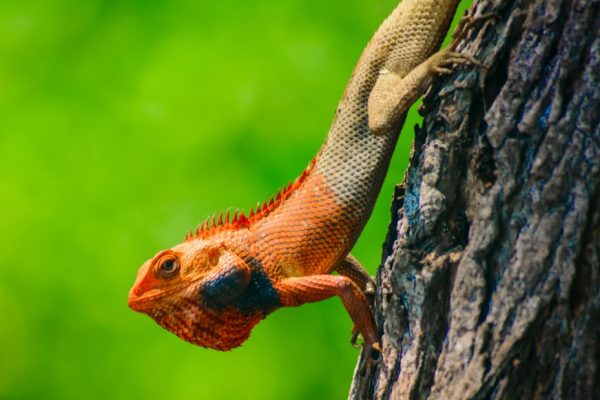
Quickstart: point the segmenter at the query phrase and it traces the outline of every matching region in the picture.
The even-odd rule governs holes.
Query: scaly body
[[[458,0],[404,0],[381,26],[361,56],[340,103],[326,142],[302,176],[269,203],[248,215],[219,216],[188,235],[183,243],[159,253],[142,266],[129,297],[129,306],[154,318],[159,324],[186,340],[199,345],[221,350],[228,350],[240,345],[248,337],[253,326],[278,307],[299,305],[338,295],[369,347],[377,348],[378,335],[364,292],[371,279],[349,253],[370,215],[379,192],[407,109],[426,89],[433,74],[447,72],[446,65],[465,61],[460,55],[447,51],[435,53],[455,11]]]

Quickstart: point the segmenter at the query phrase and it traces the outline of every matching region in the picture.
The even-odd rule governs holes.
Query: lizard
[[[338,106],[329,132],[317,155],[299,177],[270,200],[247,214],[240,212],[220,214],[207,220],[194,231],[187,234],[183,242],[158,253],[141,266],[127,300],[131,309],[148,315],[160,325],[188,342],[204,347],[225,351],[240,346],[249,336],[254,326],[277,308],[295,306],[339,296],[355,326],[353,342],[357,331],[362,335],[364,347],[375,357],[380,348],[378,331],[370,307],[368,292],[373,289],[374,280],[350,253],[353,246],[372,212],[408,109],[427,89],[435,75],[450,73],[452,66],[472,63],[472,59],[454,51],[453,45],[438,51],[460,0],[402,0],[375,33],[360,57]]]

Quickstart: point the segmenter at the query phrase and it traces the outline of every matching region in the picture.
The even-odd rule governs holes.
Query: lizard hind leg
[[[359,287],[371,301],[375,291],[375,281],[369,273],[359,262],[355,257],[350,254],[338,265],[333,269],[341,275],[346,276],[359,286]]]

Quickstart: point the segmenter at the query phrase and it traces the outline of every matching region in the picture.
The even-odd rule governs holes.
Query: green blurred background
[[[364,45],[397,0],[180,1],[2,0],[0,4],[0,289],[0,398],[87,398],[338,399],[346,397],[358,352],[349,345],[351,322],[338,299],[278,311],[256,327],[251,338],[240,348],[226,354],[191,346],[158,327],[149,318],[127,309],[127,294],[140,264],[161,249],[179,243],[185,232],[216,210],[234,207],[248,209],[297,176],[321,145],[346,81]],[[389,218],[389,204],[394,183],[401,181],[418,117],[412,110],[374,215],[353,252],[373,274],[378,264]]]

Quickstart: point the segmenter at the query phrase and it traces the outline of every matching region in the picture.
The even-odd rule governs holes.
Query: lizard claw
[[[496,13],[489,13],[478,16],[474,16],[468,15],[462,17],[457,26],[453,34],[453,39],[450,48],[454,49],[459,42],[464,39],[470,30],[478,23],[486,21],[486,25],[490,23],[494,23],[496,20],[500,20],[501,18],[500,14]]]
[[[462,66],[475,65],[481,67],[481,63],[471,56],[451,50],[448,47],[447,49],[440,51],[432,61],[430,65],[431,71],[439,75],[445,75],[450,74],[453,70],[454,66]]]
[[[373,362],[377,361],[381,352],[381,348],[379,342],[375,342],[371,344],[363,343],[362,347],[364,347],[367,352],[367,360]],[[356,327],[353,327],[352,331],[351,342],[352,347],[359,349],[361,348],[361,345],[357,343],[360,334]]]

